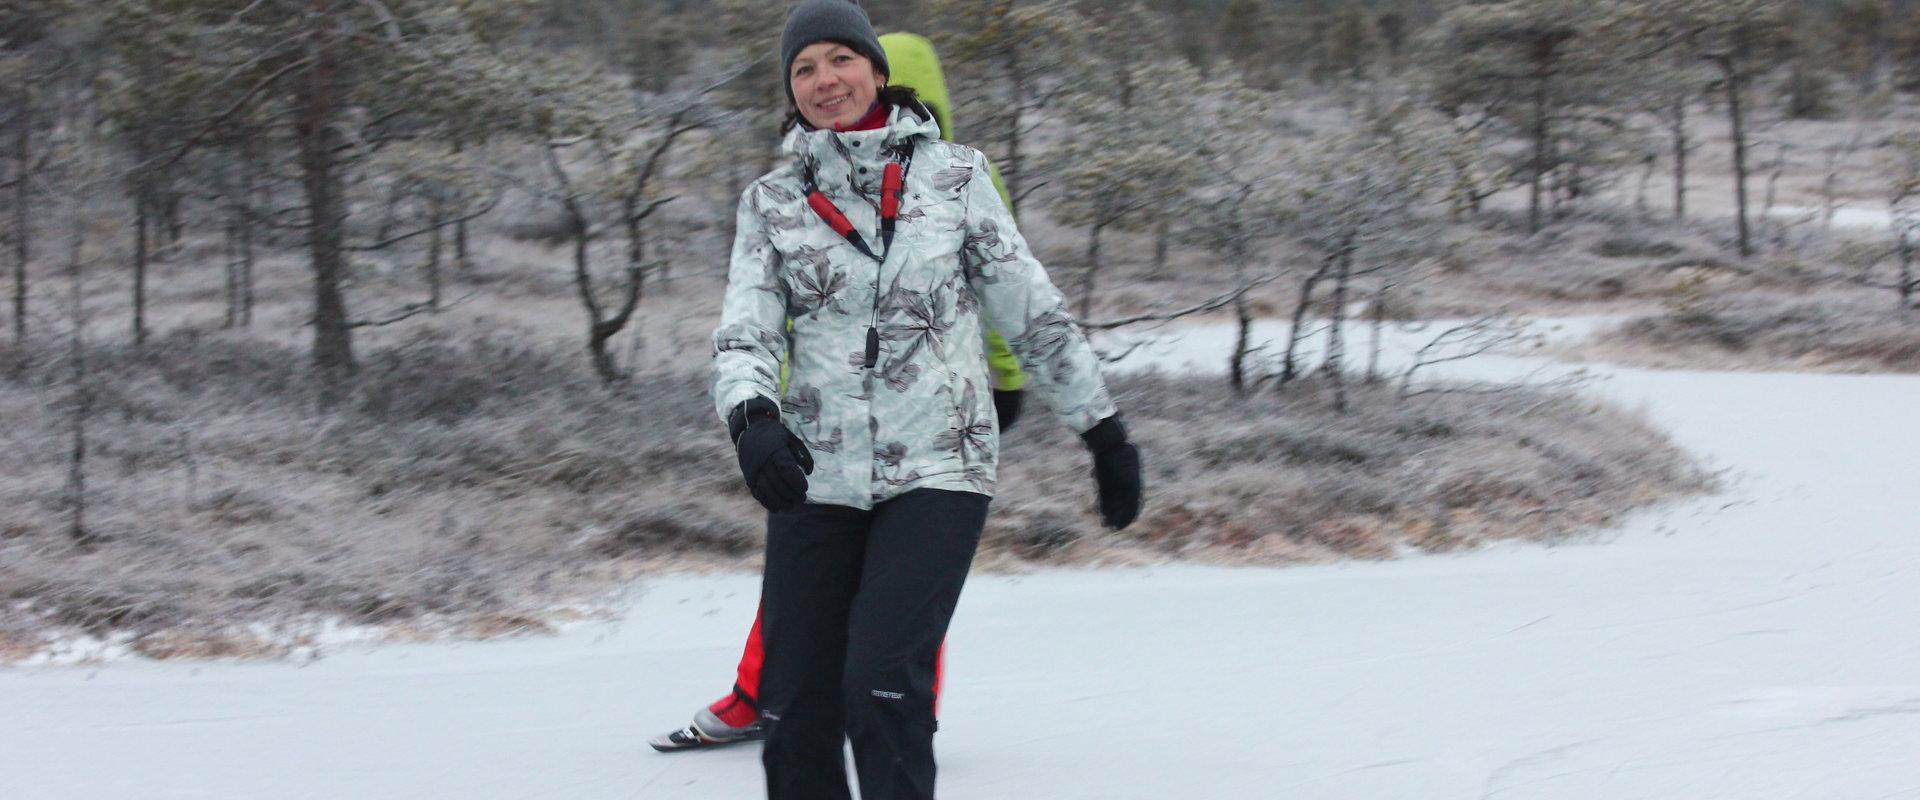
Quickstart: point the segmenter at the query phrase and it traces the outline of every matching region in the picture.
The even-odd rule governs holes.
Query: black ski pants
[[[761,710],[770,727],[762,755],[770,800],[851,800],[843,753],[844,742],[851,740],[862,800],[929,800],[934,796],[934,687],[937,656],[984,527],[989,498],[977,493],[916,489],[868,509],[812,504],[769,516],[763,595],[763,632],[766,656],[761,688]]]

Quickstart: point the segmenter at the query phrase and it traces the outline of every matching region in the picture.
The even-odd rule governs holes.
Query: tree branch
[[[1112,330],[1131,325],[1152,322],[1164,324],[1184,317],[1216,310],[1232,303],[1253,289],[1276,280],[1279,275],[1267,275],[1247,283],[1232,291],[1191,307],[1174,312],[1155,314],[1145,314],[1108,321],[1076,321],[1081,328],[1088,330]]]
[[[471,221],[487,214],[497,206],[501,198],[502,192],[496,190],[491,198],[484,206],[469,214],[441,221],[426,227],[388,238],[384,240],[370,245],[348,246],[343,249],[351,252],[367,252],[381,250],[404,241],[458,224]]]

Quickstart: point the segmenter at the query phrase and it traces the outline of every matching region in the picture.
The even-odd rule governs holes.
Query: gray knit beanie
[[[890,69],[883,49],[866,13],[856,0],[800,0],[792,5],[780,40],[782,80],[791,101],[791,67],[800,51],[817,42],[830,41],[844,44],[870,60],[882,75],[890,75]]]

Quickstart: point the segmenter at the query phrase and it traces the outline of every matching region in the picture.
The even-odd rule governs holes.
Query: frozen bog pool
[[[1920,449],[1920,377],[1664,372],[1607,369],[1589,390],[1647,409],[1683,445],[1729,472],[1725,493],[1643,513],[1585,545],[1512,545],[1471,553],[1294,569],[1167,568],[975,578],[953,628],[939,748],[943,800],[1170,798],[1671,799],[1920,798]],[[757,596],[754,575],[652,580],[620,623],[579,626],[552,638],[348,649],[310,663],[149,663],[0,670],[0,796],[13,800],[121,798],[669,798],[728,800],[758,796],[761,776],[753,747],[659,756],[643,743],[725,689]],[[1462,363],[1473,375],[1530,374],[1541,366],[1520,357]]]

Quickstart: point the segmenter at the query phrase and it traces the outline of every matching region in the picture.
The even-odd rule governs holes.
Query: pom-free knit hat
[[[866,13],[856,0],[801,0],[792,5],[780,40],[782,81],[792,101],[790,76],[793,62],[802,50],[816,42],[829,41],[844,44],[870,60],[883,76],[891,74],[884,50]]]

